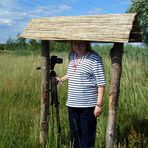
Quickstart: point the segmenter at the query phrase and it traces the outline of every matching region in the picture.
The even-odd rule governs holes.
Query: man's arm
[[[61,83],[68,80],[68,75],[63,76],[62,78],[56,77],[57,81],[59,81],[59,83]]]
[[[68,75],[66,75],[61,78],[60,79],[61,82],[67,81],[68,79]]]
[[[97,102],[94,112],[95,117],[101,116],[100,115],[102,111],[103,95],[104,97],[105,86],[99,86],[98,89],[98,95]]]

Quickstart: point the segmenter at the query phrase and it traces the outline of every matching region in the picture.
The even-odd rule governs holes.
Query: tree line
[[[0,44],[0,50],[26,50],[36,51],[41,49],[41,41],[36,40],[32,39],[30,39],[20,38],[18,34],[16,39],[9,38],[6,42],[5,44]],[[63,51],[68,51],[70,47],[70,44],[68,43],[58,42],[52,41],[49,43],[50,49],[50,51],[54,51],[52,50],[60,52]]]

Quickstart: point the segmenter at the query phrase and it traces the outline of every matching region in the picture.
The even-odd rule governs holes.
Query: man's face
[[[76,52],[79,52],[87,50],[87,43],[83,41],[73,41],[72,44],[72,50]]]

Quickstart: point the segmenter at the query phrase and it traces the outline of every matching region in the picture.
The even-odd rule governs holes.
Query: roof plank
[[[84,40],[89,41],[108,42],[130,42],[134,41],[135,42],[137,37],[137,41],[140,41],[140,37],[142,42],[142,40],[141,33],[139,27],[139,25],[136,19],[136,14],[134,13],[130,13],[128,14],[115,14],[101,15],[79,16],[62,16],[58,17],[40,18],[33,18],[24,31],[21,35],[21,37],[34,39],[45,40]]]

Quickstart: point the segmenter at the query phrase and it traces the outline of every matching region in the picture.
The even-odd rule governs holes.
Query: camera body
[[[63,63],[63,59],[59,58],[57,57],[59,56],[53,56],[55,55],[51,56],[50,60],[51,70],[55,69],[54,68],[55,64],[59,64]]]
[[[59,58],[57,57],[59,56],[53,56],[55,55],[51,56],[50,61],[50,77],[53,76],[51,77],[56,77],[56,72],[55,74],[54,68],[55,64],[59,64],[63,63],[63,59]],[[37,67],[36,70],[40,70],[41,68],[42,67]]]

